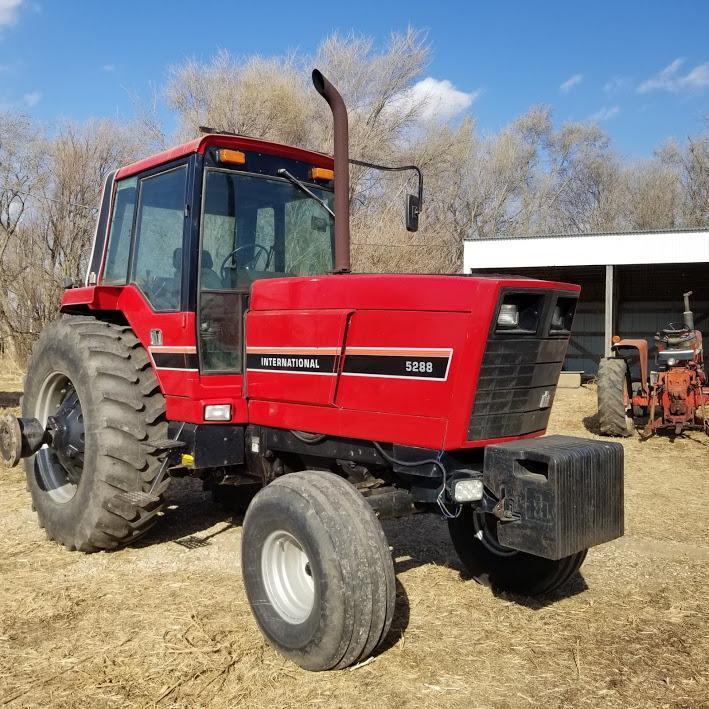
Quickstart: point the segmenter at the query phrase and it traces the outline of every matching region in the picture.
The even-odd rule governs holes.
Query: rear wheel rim
[[[79,397],[73,384],[68,376],[59,372],[53,372],[45,378],[38,395],[35,406],[35,416],[44,427],[48,429],[53,442],[42,447],[35,457],[35,468],[39,486],[56,503],[65,504],[71,501],[76,494],[83,473],[84,461],[84,429],[83,414]]]
[[[266,539],[263,546],[261,556],[262,577],[269,602],[283,619],[292,624],[302,624],[311,614],[315,601],[315,591],[310,562],[301,544],[293,535],[283,530],[279,530],[270,534]]]

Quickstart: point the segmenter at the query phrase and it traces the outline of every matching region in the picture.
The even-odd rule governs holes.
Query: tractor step
[[[143,446],[156,450],[170,450],[180,448],[185,446],[185,443],[182,441],[170,439],[164,439],[166,440],[150,441],[146,441],[142,442]]]
[[[135,506],[144,508],[156,503],[160,502],[160,498],[149,493],[138,491],[133,491],[129,492],[122,492],[115,495],[115,500]]]

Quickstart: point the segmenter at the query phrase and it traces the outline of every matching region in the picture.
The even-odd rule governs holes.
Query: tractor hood
[[[476,277],[461,275],[367,274],[345,274],[295,278],[265,279],[254,281],[250,306],[252,310],[349,309],[382,310],[416,310],[458,312],[477,311],[493,298],[501,287],[518,287],[523,288],[543,286],[568,290],[577,290],[576,286],[558,283],[542,282],[513,276],[507,277]]]
[[[578,286],[519,278],[422,275],[342,275],[255,281],[246,322],[246,384],[250,420],[257,424],[280,419],[282,427],[437,448],[459,449],[544,432],[570,333],[550,332],[552,314],[558,303],[577,299]],[[533,332],[508,332],[500,338],[492,327],[506,293],[528,294],[537,304],[537,323]]]

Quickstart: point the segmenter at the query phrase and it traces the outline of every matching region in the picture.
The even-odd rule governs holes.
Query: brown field
[[[398,579],[397,615],[386,645],[374,659],[348,671],[309,674],[278,657],[261,638],[247,605],[239,569],[240,523],[212,504],[195,481],[177,481],[168,493],[171,504],[164,520],[137,548],[91,555],[73,554],[46,540],[29,506],[21,469],[0,469],[0,706],[107,707],[233,707],[358,706],[571,707],[686,707],[709,705],[709,439],[697,433],[674,441],[664,438],[626,440],[626,537],[591,551],[580,576],[558,595],[538,601],[494,595],[486,588],[462,579],[443,521],[429,515],[387,523]],[[591,436],[594,426],[595,390],[560,390],[552,418],[551,431]],[[0,407],[16,405],[20,379],[8,370],[0,371]]]

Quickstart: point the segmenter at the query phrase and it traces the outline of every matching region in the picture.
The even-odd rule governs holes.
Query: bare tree
[[[674,169],[682,186],[682,225],[687,228],[705,228],[709,223],[709,133],[688,139],[686,147],[682,147],[672,140],[659,150],[660,160],[666,165]]]
[[[307,145],[311,138],[314,110],[312,97],[308,96],[303,73],[292,57],[265,59],[257,56],[240,62],[225,51],[220,51],[208,65],[191,60],[172,69],[167,89],[168,104],[179,116],[181,138],[188,139],[196,136],[201,125],[217,129],[297,145]]]
[[[0,203],[8,203],[2,226],[4,254],[0,265],[0,328],[13,347],[19,361],[24,361],[34,340],[44,325],[56,316],[65,278],[80,279],[83,275],[95,227],[99,194],[106,174],[111,170],[136,158],[143,151],[131,126],[120,126],[110,121],[90,122],[83,126],[67,125],[60,127],[56,136],[44,137],[38,127],[22,121],[14,123],[6,145],[15,144],[14,153],[8,149],[8,162],[2,161],[5,170],[9,170],[11,154],[20,155],[14,172],[16,180],[25,188],[20,192],[9,183],[5,192],[0,191]]]

